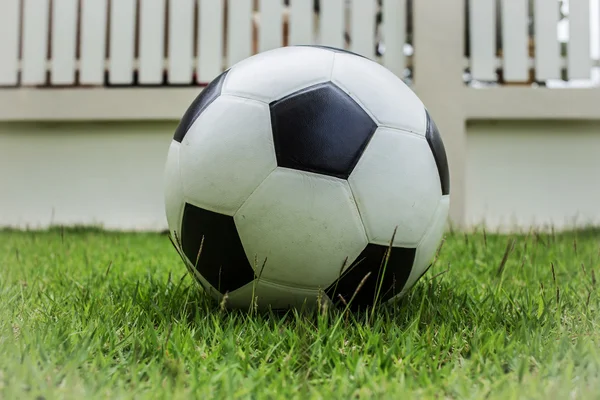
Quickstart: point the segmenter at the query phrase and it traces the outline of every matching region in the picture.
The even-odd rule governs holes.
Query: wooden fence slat
[[[0,63],[0,85],[16,85],[18,82],[18,69],[20,18],[20,4],[19,0],[3,0],[2,11],[0,14],[0,55],[2,55],[2,60]]]
[[[192,82],[193,65],[194,29],[194,0],[169,0],[169,5],[168,64],[168,82],[172,84],[188,84]]]
[[[198,37],[198,81],[201,83],[207,83],[211,81],[222,72],[223,66],[223,53],[224,13],[223,15],[224,4],[223,0],[200,0],[198,10]]]
[[[372,59],[375,53],[375,13],[376,7],[375,0],[364,0],[360,1],[353,1],[351,4],[351,18],[350,41],[350,50],[356,53]]]
[[[252,55],[252,0],[228,0],[228,13],[227,36],[227,59],[228,67]]]
[[[289,8],[289,45],[313,44],[314,41],[313,36],[313,24],[314,20],[313,15],[313,4],[311,1],[301,0],[291,0]]]
[[[528,2],[524,1],[503,0],[502,5],[502,10],[503,76],[505,81],[510,82],[525,82],[529,79],[528,68]]]
[[[559,11],[558,6],[553,7],[549,7],[547,0],[535,0],[534,8],[535,62],[535,76],[537,81],[544,81],[550,79],[560,79],[560,46],[557,35],[557,26],[559,15]]]
[[[60,85],[72,85],[75,81],[75,71],[77,20],[78,5],[76,0],[53,0],[52,5],[51,64],[51,71],[50,80],[51,84]]]
[[[383,23],[382,23],[383,37],[385,48],[383,58],[383,65],[402,79],[405,67],[404,47],[406,40],[406,0],[383,0]]]
[[[258,34],[258,51],[261,52],[281,47],[283,43],[282,32],[282,23],[283,7],[282,0],[260,0],[260,15],[259,13],[260,22]]]
[[[106,44],[107,12],[107,0],[84,1],[81,4],[81,31],[80,74],[80,82],[83,84],[93,84],[100,85],[104,83]]]
[[[469,2],[470,19],[469,17],[470,38],[471,72],[473,79],[487,81],[494,81],[497,79],[495,71],[495,52],[496,44],[495,35],[496,17],[495,0],[477,0]]]
[[[142,84],[158,84],[162,83],[163,77],[164,50],[165,28],[165,0],[142,0],[140,4],[139,50],[139,82]]]
[[[24,0],[23,14],[24,12],[23,22],[22,69],[22,84],[29,85],[44,84],[46,81],[46,68],[48,44],[49,4],[49,0]]]
[[[570,0],[569,5],[569,35],[568,52],[567,73],[569,79],[589,79],[591,72],[590,41],[590,29],[589,0]]]
[[[111,1],[110,14],[109,67],[109,82],[112,84],[131,84],[133,81],[134,56],[136,24],[136,4],[135,0],[115,0]]]
[[[320,2],[320,14],[319,18],[320,22],[319,26],[320,40],[320,44],[340,48],[344,48],[344,16],[345,12],[344,4],[344,0],[328,0]]]

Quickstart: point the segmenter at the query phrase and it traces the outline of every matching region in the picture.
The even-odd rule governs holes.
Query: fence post
[[[451,199],[450,218],[454,227],[461,228],[465,225],[466,176],[466,128],[464,106],[464,97],[465,89],[462,78],[464,57],[465,7],[464,0],[413,0],[413,43],[415,50],[413,58],[414,88],[430,112],[441,132],[449,161],[451,184],[450,193]]]

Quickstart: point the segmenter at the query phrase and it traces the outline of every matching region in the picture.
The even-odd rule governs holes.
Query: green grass
[[[340,398],[542,398],[547,399],[600,398],[600,263],[600,231],[513,236],[448,234],[436,263],[401,303],[376,310],[374,316],[336,311],[275,315],[223,310],[199,292],[165,235],[129,234],[54,229],[48,232],[0,232],[0,398],[193,398]]]

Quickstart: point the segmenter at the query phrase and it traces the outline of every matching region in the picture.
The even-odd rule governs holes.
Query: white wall
[[[161,230],[166,228],[163,205],[163,171],[165,156],[177,122],[102,122],[0,123],[0,226],[41,228],[50,225],[100,225],[110,229],[141,230]],[[467,124],[466,175],[464,185],[466,189],[466,223],[472,228],[484,222],[488,229],[506,231],[553,224],[556,229],[600,223],[600,122],[562,121],[478,121]]]
[[[164,160],[177,122],[135,122],[65,123],[0,123],[0,226],[42,228],[51,224],[64,225],[84,224],[89,225],[101,225],[109,229],[142,230],[163,230],[166,226],[163,204],[162,183]]]
[[[556,229],[600,225],[600,122],[570,121],[515,121],[487,122],[470,122],[467,127],[466,212],[467,224],[472,227],[484,222],[488,229],[505,231],[516,230],[527,230],[531,227],[546,228],[553,224]]]

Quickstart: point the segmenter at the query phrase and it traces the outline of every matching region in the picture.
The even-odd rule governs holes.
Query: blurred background
[[[255,53],[293,44],[320,44],[344,48],[380,62],[404,80],[421,98],[441,129],[451,168],[451,218],[454,226],[470,229],[483,224],[490,230],[564,229],[600,224],[600,0],[115,0],[0,0],[0,227],[43,228],[52,225],[100,225],[110,229],[139,230],[166,230],[163,202],[163,168],[168,146],[180,117],[205,84],[229,66]]]

